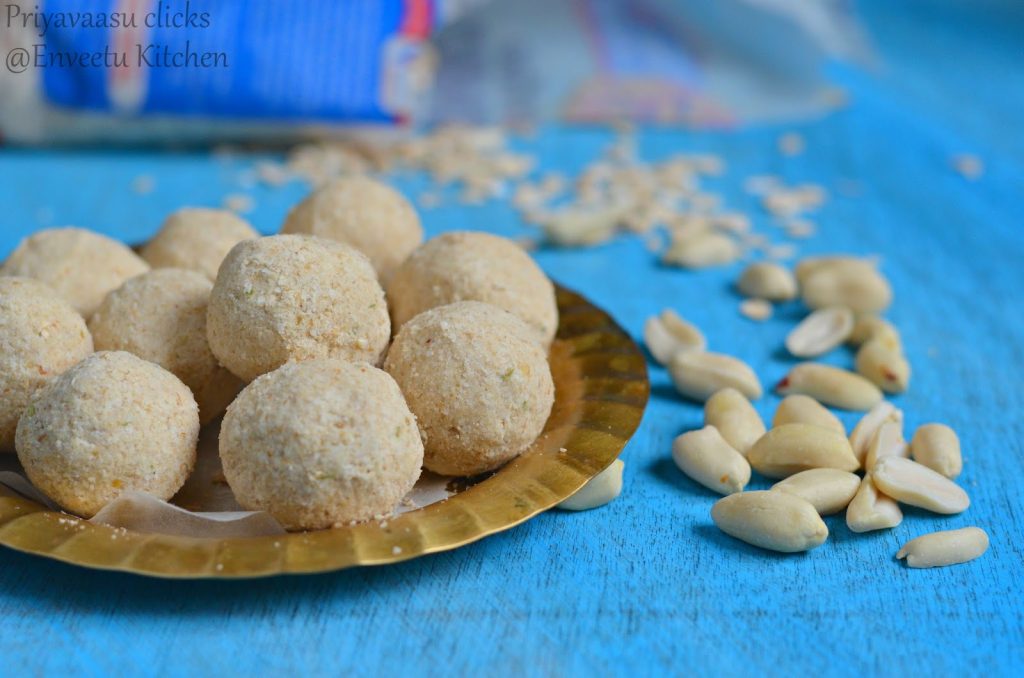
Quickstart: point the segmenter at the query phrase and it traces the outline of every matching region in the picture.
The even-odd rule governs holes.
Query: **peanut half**
[[[968,527],[959,529],[935,532],[918,537],[905,544],[896,554],[897,559],[905,558],[908,566],[914,568],[924,568],[939,567],[964,563],[978,558],[989,549],[989,537],[985,531],[977,527]]]
[[[850,309],[843,307],[830,307],[814,311],[796,326],[786,337],[785,346],[789,353],[798,357],[816,357],[827,353],[843,343],[849,337],[854,325],[854,314]]]
[[[783,478],[812,468],[834,468],[846,471],[856,471],[860,466],[845,436],[833,430],[813,425],[796,423],[782,425],[769,431],[751,447],[748,453],[748,461],[757,471],[770,478]]]
[[[759,415],[746,397],[735,388],[725,388],[712,395],[704,405],[705,424],[716,428],[728,444],[744,455],[757,440],[765,434],[766,428]]]
[[[743,299],[739,305],[739,310],[742,315],[748,319],[760,322],[770,319],[774,312],[771,302],[764,299],[756,298]]]
[[[909,363],[898,347],[894,348],[890,344],[879,338],[873,338],[864,343],[857,351],[855,362],[857,371],[878,387],[889,393],[900,393],[905,392],[909,384],[911,369]]]
[[[960,442],[954,430],[944,424],[932,423],[919,427],[915,432],[910,445],[910,451],[915,461],[934,470],[948,478],[955,478],[962,472],[962,459]]]
[[[583,487],[570,497],[558,504],[558,508],[575,511],[581,511],[596,508],[611,502],[621,494],[624,463],[621,459],[616,459],[604,470],[589,480]]]
[[[850,435],[850,443],[855,455],[862,464],[866,457],[870,444],[879,428],[884,422],[889,420],[903,422],[903,412],[887,401],[880,401],[865,414],[855,426]]]
[[[834,430],[845,436],[846,432],[844,425],[834,414],[811,397],[800,394],[793,394],[785,397],[778,406],[771,424],[775,427],[791,423],[802,423],[815,425]]]
[[[730,387],[734,388],[751,400],[760,398],[763,392],[760,382],[754,371],[743,361],[728,355],[699,351],[678,352],[668,365],[670,375],[676,388],[682,395],[698,401],[705,401],[716,392],[724,388]]]
[[[665,365],[669,364],[673,356],[677,353],[690,350],[704,350],[706,343],[705,337],[697,327],[682,318],[674,311],[670,309],[664,309],[660,315],[649,317],[644,326],[644,341],[652,355],[658,363]]]
[[[853,329],[847,340],[852,346],[860,346],[870,340],[878,339],[894,350],[902,350],[902,344],[899,332],[891,323],[875,314],[871,313],[859,313],[856,317]]]
[[[812,504],[798,497],[784,492],[763,491],[736,493],[718,500],[712,508],[712,519],[723,532],[750,544],[766,549],[787,553],[806,551],[821,545],[827,538],[829,531]]]
[[[818,363],[809,362],[796,365],[776,386],[777,392],[784,395],[797,393],[807,395],[826,405],[849,410],[866,410],[872,407],[882,399],[882,393],[876,386],[863,377],[847,370]]]
[[[742,491],[749,481],[751,473],[750,465],[745,458],[726,441],[714,426],[706,426],[699,430],[687,432],[677,437],[673,443],[672,453],[675,463],[687,476],[711,490],[726,495]]]
[[[794,269],[794,275],[801,286],[812,274],[830,267],[853,267],[866,266],[874,269],[874,264],[868,259],[845,255],[835,254],[804,257],[796,265]]]
[[[903,436],[903,422],[890,419],[882,423],[874,435],[870,444],[863,463],[865,468],[873,468],[879,459],[889,456],[904,457],[909,457],[910,453],[909,447]]]
[[[810,308],[816,309],[834,306],[844,306],[858,312],[877,312],[885,309],[892,303],[892,289],[886,278],[870,263],[854,259],[822,264],[813,269],[800,280],[802,301]]]
[[[771,490],[785,492],[801,498],[812,504],[820,515],[830,515],[845,509],[857,493],[861,483],[860,477],[853,473],[831,468],[815,468],[795,474],[773,485]]]
[[[757,262],[749,265],[745,268],[737,282],[737,288],[743,296],[774,301],[785,301],[793,299],[797,296],[798,288],[796,279],[790,271],[778,264],[769,262]]]
[[[966,492],[959,486],[941,474],[925,466],[906,458],[889,456],[879,460],[871,470],[872,478],[878,489],[899,502],[943,514],[954,514],[962,512],[970,506],[970,500]]]
[[[741,256],[739,247],[733,239],[720,233],[705,231],[675,239],[663,256],[664,264],[681,266],[687,268],[701,268],[731,263]]]
[[[564,247],[592,245],[607,241],[614,235],[624,216],[618,211],[606,209],[602,210],[570,208],[555,212],[542,222],[545,238],[549,243]]]
[[[846,522],[850,530],[857,533],[891,528],[900,524],[903,518],[903,514],[896,501],[879,492],[873,481],[870,472],[862,480],[856,495],[847,507]]]

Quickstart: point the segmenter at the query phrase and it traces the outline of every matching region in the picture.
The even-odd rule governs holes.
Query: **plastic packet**
[[[14,0],[0,17],[0,135],[17,143],[90,142],[193,142],[316,137],[375,129],[390,132],[458,120],[479,123],[639,121],[716,128],[813,116],[842,102],[822,76],[822,65],[832,58],[863,58],[867,50],[855,19],[841,0],[715,0],[305,0],[300,3],[260,3],[243,0],[45,0],[41,9],[27,0]]]

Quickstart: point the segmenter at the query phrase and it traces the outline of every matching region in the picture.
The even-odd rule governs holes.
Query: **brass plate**
[[[649,394],[645,360],[639,348],[611,317],[574,292],[559,287],[557,297],[561,321],[550,359],[556,390],[554,407],[543,434],[523,455],[493,474],[446,500],[390,519],[384,526],[374,521],[349,527],[274,537],[205,539],[130,532],[81,520],[0,491],[0,545],[89,568],[125,571],[148,576],[171,578],[238,578],[331,571],[354,566],[392,563],[462,546],[521,523],[567,498],[617,457],[639,425]]]

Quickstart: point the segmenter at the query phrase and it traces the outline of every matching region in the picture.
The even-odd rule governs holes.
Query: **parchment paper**
[[[262,511],[246,511],[237,502],[224,478],[217,449],[219,422],[206,427],[201,433],[195,470],[181,490],[168,502],[142,492],[128,491],[101,509],[90,521],[139,532],[206,538],[270,536],[284,534],[285,530],[269,513]],[[0,454],[0,493],[12,493],[43,505],[52,510],[62,510],[30,483],[14,454]],[[424,472],[417,484],[395,511],[396,515],[421,508],[450,497],[455,492],[448,489],[453,479]]]

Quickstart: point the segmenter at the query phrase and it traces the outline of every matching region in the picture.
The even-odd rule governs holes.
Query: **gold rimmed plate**
[[[18,550],[90,568],[115,570],[166,578],[237,578],[332,571],[354,566],[387,564],[456,548],[518,525],[570,496],[617,457],[640,424],[649,393],[645,361],[640,349],[609,315],[572,291],[558,287],[559,329],[549,357],[556,390],[554,407],[541,437],[522,455],[488,477],[469,482],[450,498],[381,522],[375,521],[314,532],[247,538],[191,538],[128,531],[85,521],[44,507],[0,488],[0,544]]]

